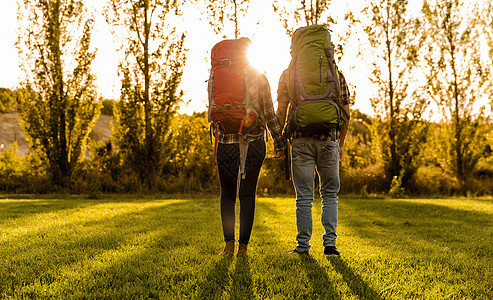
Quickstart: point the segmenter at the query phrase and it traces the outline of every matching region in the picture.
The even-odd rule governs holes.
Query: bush
[[[0,191],[12,193],[46,193],[52,191],[52,187],[50,182],[50,178],[42,161],[35,153],[24,157],[17,157],[17,144],[15,141],[9,149],[5,150],[0,153]]]
[[[4,88],[0,88],[0,113],[11,112],[15,111],[17,104],[16,93],[11,91],[10,89]]]
[[[125,191],[121,183],[121,174],[123,169],[120,156],[113,150],[113,146],[111,140],[102,140],[102,141],[90,143],[89,152],[92,159],[82,162],[72,179],[73,190],[78,193],[112,192],[112,193]]]
[[[439,167],[435,166],[421,166],[416,173],[411,179],[409,183],[409,192],[415,195],[454,195],[459,193],[461,189],[460,182],[453,176],[447,173]]]
[[[21,158],[16,155],[16,145],[0,153],[0,191],[12,193],[51,193],[56,192],[79,193],[150,193],[154,192],[171,193],[200,194],[209,193],[219,196],[220,188],[217,170],[212,168],[214,147],[210,139],[209,123],[205,112],[188,115],[177,115],[171,125],[169,142],[166,146],[163,168],[151,181],[149,186],[142,183],[138,175],[124,159],[109,139],[89,142],[88,158],[82,162],[75,171],[69,187],[65,188],[53,186],[46,170],[46,165],[36,152]],[[428,157],[406,183],[402,175],[391,181],[387,179],[383,165],[376,162],[375,154],[371,152],[372,143],[367,129],[361,121],[354,123],[346,144],[345,155],[340,171],[341,194],[390,194],[395,197],[406,195],[478,195],[493,194],[493,159],[491,142],[485,149],[472,174],[464,181],[465,190],[461,190],[461,184],[453,175],[443,170],[433,156],[433,149],[429,147],[424,157]],[[271,139],[267,144],[267,155],[259,176],[257,193],[264,196],[270,195],[295,194],[292,181],[285,180],[284,161],[275,161],[271,157],[273,150],[273,143]],[[106,99],[108,110],[112,102]]]
[[[109,116],[113,116],[113,112],[115,104],[115,101],[113,100],[104,99],[100,100],[102,103],[101,114]]]
[[[291,180],[286,180],[285,178],[284,161],[277,161],[269,157],[267,157],[264,162],[260,174],[257,188],[258,194],[266,196],[269,195],[290,194],[294,194],[294,189],[293,184]]]
[[[383,167],[378,165],[371,165],[364,168],[341,168],[340,173],[341,193],[346,194],[356,194],[379,193],[387,193],[389,184],[387,181]]]

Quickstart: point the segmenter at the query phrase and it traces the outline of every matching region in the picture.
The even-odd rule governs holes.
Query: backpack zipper
[[[322,69],[323,55],[320,56],[319,65],[319,72],[320,84],[322,81]]]

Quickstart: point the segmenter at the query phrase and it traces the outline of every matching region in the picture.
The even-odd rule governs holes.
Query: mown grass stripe
[[[405,299],[410,298],[437,299],[450,298],[493,299],[493,232],[492,228],[493,198],[429,199],[363,199],[345,196],[339,200],[338,246],[342,254],[340,259],[327,259],[322,256],[322,227],[320,223],[321,199],[316,199],[313,208],[314,230],[310,257],[303,257],[287,254],[296,246],[295,197],[258,198],[256,216],[248,256],[224,258],[217,255],[223,246],[218,197],[119,198],[85,199],[75,197],[50,199],[0,199],[0,298],[34,298],[77,299],[100,298],[139,299],[157,298],[168,299],[253,299]]]

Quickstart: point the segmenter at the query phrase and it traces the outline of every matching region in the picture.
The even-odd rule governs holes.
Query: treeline
[[[118,151],[114,138],[99,141],[90,140],[88,150],[88,158],[81,161],[69,184],[63,187],[54,185],[50,175],[40,156],[34,152],[25,157],[17,157],[15,146],[0,153],[0,190],[4,192],[17,193],[48,193],[52,192],[99,193],[103,192],[118,193],[136,192],[140,193],[153,192],[176,193],[218,193],[219,183],[216,170],[212,167],[213,155],[213,146],[206,112],[191,115],[179,114],[170,123],[170,138],[173,142],[166,145],[167,158],[163,162],[161,171],[150,187],[143,181],[122,152]],[[424,141],[419,145],[420,149],[413,174],[404,182],[398,178],[389,178],[386,169],[386,163],[378,150],[372,131],[377,129],[376,118],[372,118],[356,110],[352,112],[353,118],[347,139],[344,159],[341,166],[341,192],[356,194],[389,194],[393,196],[418,195],[493,195],[493,161],[491,135],[489,141],[476,148],[477,162],[464,182],[460,182],[446,162],[451,159],[446,152],[437,151],[437,144],[442,143],[440,133],[445,124],[426,122],[422,124],[426,129]],[[268,144],[268,153],[260,175],[258,192],[264,195],[289,194],[294,192],[291,181],[285,180],[284,163],[272,160],[272,140]],[[485,120],[477,128],[484,132],[492,132],[492,123]],[[111,114],[114,101],[104,100],[105,114]]]
[[[186,60],[186,28],[175,26],[184,16],[181,9],[185,4],[204,5],[208,22],[219,36],[240,37],[250,1],[235,2],[204,0],[163,1],[149,0],[136,1],[108,0],[103,14],[121,44],[124,55],[120,63],[121,95],[112,107],[112,139],[93,145],[88,137],[106,102],[99,101],[91,66],[97,54],[91,41],[94,19],[81,0],[21,0],[19,6],[19,57],[27,78],[14,95],[24,134],[31,146],[30,155],[18,159],[14,150],[2,151],[0,158],[0,190],[11,192],[51,192],[58,191],[83,192],[202,192],[217,189],[217,179],[211,166],[213,156],[206,113],[190,116],[177,114],[184,93],[179,88]],[[387,192],[393,195],[412,194],[492,194],[491,117],[483,107],[477,108],[480,101],[491,101],[493,60],[493,4],[480,1],[425,1],[419,11],[410,11],[408,0],[373,0],[354,11],[348,6],[344,14],[335,15],[330,7],[341,4],[325,0],[303,1],[272,1],[272,5],[289,34],[299,26],[316,24],[343,24],[344,31],[334,33],[340,43],[337,47],[341,65],[356,69],[363,64],[370,68],[370,78],[376,90],[375,95],[368,95],[376,115],[371,118],[355,111],[341,172],[343,192],[366,193]],[[292,190],[291,184],[283,179],[282,165],[267,159],[260,178],[259,191],[263,193],[284,193]],[[437,122],[431,122],[427,116],[433,104]],[[347,48],[359,49],[355,58],[345,53]],[[5,92],[5,107],[12,107],[11,98]],[[347,78],[352,87],[358,83]],[[84,159],[88,148],[90,159]]]

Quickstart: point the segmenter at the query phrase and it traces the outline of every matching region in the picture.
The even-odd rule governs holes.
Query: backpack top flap
[[[337,95],[338,81],[336,71],[333,47],[331,40],[330,32],[322,25],[311,25],[304,27],[298,28],[293,35],[292,39],[291,50],[292,59],[290,63],[288,75],[288,91],[292,99],[298,101],[320,99],[328,99],[337,100]]]
[[[246,38],[240,38],[238,39],[227,39],[217,43],[212,49],[211,54],[211,61],[212,69],[214,70],[219,67],[245,67],[248,63],[248,49],[251,43],[250,39]]]

